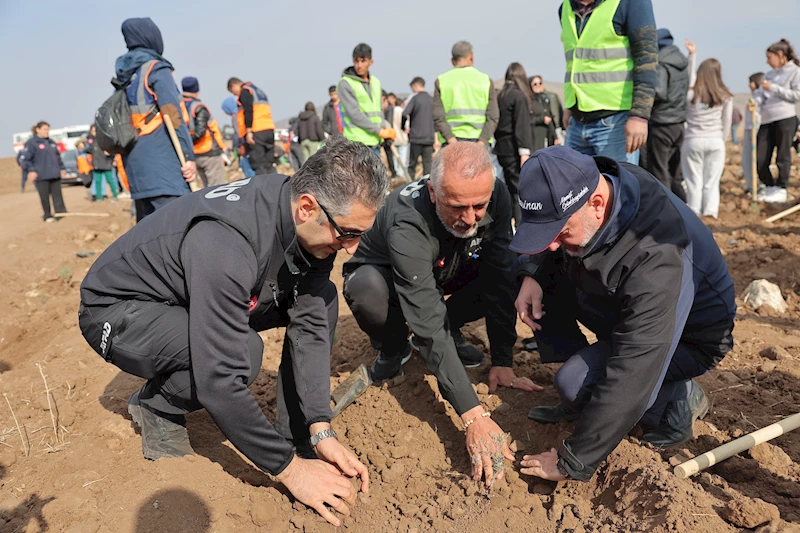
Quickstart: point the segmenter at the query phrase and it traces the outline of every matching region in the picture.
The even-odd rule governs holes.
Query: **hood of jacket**
[[[308,111],[304,111],[299,114],[299,120],[304,121],[310,120],[310,119],[316,115],[315,111],[306,110]]]
[[[154,59],[166,63],[170,69],[174,70],[173,66],[162,57],[163,51],[163,42],[160,30],[150,18],[133,18],[125,20],[122,24],[122,33],[129,51],[118,58],[115,65],[115,73],[118,80],[123,83],[127,83],[139,67],[146,62]]]
[[[676,45],[671,45],[659,50],[658,59],[659,64],[672,67],[678,70],[683,70],[687,68],[689,63],[688,59]]]
[[[673,45],[674,39],[669,30],[664,28],[657,29],[657,40],[659,48],[660,49]]]
[[[355,79],[363,83],[367,83],[364,79],[357,75],[357,74],[354,67],[350,66],[345,69],[344,70],[342,74],[343,77],[350,77]],[[370,77],[371,79],[371,74]]]

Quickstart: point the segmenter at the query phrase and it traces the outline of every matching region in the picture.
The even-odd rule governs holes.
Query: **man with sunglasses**
[[[143,455],[150,460],[193,454],[185,427],[185,414],[205,408],[230,442],[258,467],[280,479],[293,495],[338,527],[341,521],[331,511],[347,514],[356,494],[347,476],[361,477],[361,491],[368,491],[368,470],[351,452],[339,444],[330,425],[330,350],[338,313],[337,290],[329,278],[337,251],[355,252],[361,234],[371,226],[389,188],[384,166],[368,147],[338,137],[321,149],[293,177],[248,178],[187,195],[153,214],[112,244],[93,265],[81,285],[80,327],[87,341],[104,359],[128,373],[147,379],[145,385],[131,396],[127,409],[141,430]],[[286,327],[281,365],[277,377],[276,425],[271,424],[248,389],[259,374],[264,345],[257,331]]]
[[[512,269],[516,255],[508,249],[511,238],[511,200],[505,184],[495,179],[491,157],[484,147],[474,143],[456,143],[441,150],[433,160],[431,175],[393,192],[377,216],[375,225],[363,237],[357,253],[344,266],[344,296],[362,330],[368,334],[377,356],[371,368],[373,381],[386,380],[402,374],[402,366],[411,357],[412,343],[437,379],[442,396],[450,402],[464,423],[467,448],[472,458],[473,476],[477,482],[485,474],[486,484],[490,485],[495,476],[491,459],[514,458],[505,445],[492,447],[502,432],[483,409],[464,369],[480,366],[484,360],[483,351],[466,342],[459,329],[466,324],[485,317],[493,365],[489,372],[489,388],[494,391],[498,385],[530,391],[539,389],[528,379],[516,377],[512,368],[512,350],[516,340],[514,297],[516,290]],[[414,335],[409,342],[409,328]]]

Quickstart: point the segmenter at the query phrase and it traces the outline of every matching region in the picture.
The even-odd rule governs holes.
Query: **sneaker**
[[[141,391],[137,391],[130,398],[128,404],[128,411],[134,422],[141,428],[142,444],[142,449],[144,457],[150,460],[155,460],[163,458],[175,458],[187,455],[194,455],[185,425],[185,417],[181,415],[173,415],[160,412],[141,404],[138,399]]]
[[[761,202],[765,200],[772,192],[775,187],[773,186],[760,186],[757,195],[757,201]]]
[[[573,422],[579,418],[579,413],[562,403],[553,406],[538,406],[531,409],[528,414],[528,418],[543,424],[555,424],[563,422]]]
[[[57,222],[57,220],[55,217],[49,216],[51,217],[47,217],[44,221],[47,223],[50,223]]]
[[[485,358],[483,352],[476,347],[468,343],[460,332],[457,330],[451,333],[457,352],[459,358],[465,368],[475,368],[483,364]],[[413,333],[409,341],[414,350],[421,351],[418,345],[415,341],[415,337]]]
[[[774,189],[770,195],[764,199],[765,202],[770,203],[783,203],[787,202],[788,197],[786,188],[778,187],[774,187]]]
[[[693,438],[693,424],[695,420],[704,418],[709,410],[709,401],[702,389],[695,381],[691,380],[687,397],[669,403],[659,426],[650,429],[642,436],[640,440],[662,448],[685,444]]]
[[[382,351],[377,351],[377,356],[370,369],[370,378],[375,382],[387,380],[403,375],[402,366],[410,360],[411,356],[411,345],[407,343],[403,351],[398,355],[387,355]]]

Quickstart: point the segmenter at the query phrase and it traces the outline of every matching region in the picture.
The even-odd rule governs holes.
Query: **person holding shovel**
[[[128,411],[141,430],[143,455],[150,460],[193,454],[185,424],[185,414],[205,408],[228,440],[257,467],[277,477],[298,500],[311,507],[337,527],[342,523],[331,510],[347,515],[356,495],[349,477],[361,477],[361,491],[369,490],[367,468],[339,443],[330,424],[330,351],[338,314],[337,290],[329,278],[337,251],[355,252],[361,235],[370,227],[389,187],[383,165],[368,147],[338,138],[318,151],[297,174],[269,179],[247,178],[188,195],[153,213],[111,245],[92,266],[81,285],[80,328],[89,345],[108,362],[148,381],[129,398]],[[257,332],[280,327],[287,328],[277,380],[277,410],[275,426],[269,422],[248,388],[259,374],[264,346]]]
[[[734,286],[725,261],[711,233],[689,207],[665,189],[657,179],[640,167],[603,157],[583,155],[567,147],[552,147],[535,153],[522,169],[519,192],[524,214],[509,248],[523,254],[519,270],[521,287],[515,304],[520,318],[534,331],[542,363],[563,362],[553,381],[562,401],[559,405],[533,407],[528,417],[542,424],[578,421],[577,427],[558,449],[523,457],[521,473],[552,480],[587,480],[637,422],[646,428],[641,440],[657,447],[677,446],[693,438],[693,421],[706,415],[710,402],[694,379],[717,365],[731,349],[736,308]],[[596,334],[598,341],[589,345],[577,322]]]

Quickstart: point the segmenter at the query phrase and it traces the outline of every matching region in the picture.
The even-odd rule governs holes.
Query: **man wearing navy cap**
[[[731,348],[736,305],[733,282],[710,230],[678,199],[642,168],[603,157],[583,155],[567,147],[555,146],[539,151],[521,168],[519,198],[523,218],[509,248],[530,256],[521,258],[518,276],[523,282],[515,305],[521,319],[533,329],[543,363],[563,362],[553,381],[563,401],[558,406],[534,407],[528,416],[541,424],[578,420],[577,428],[559,449],[524,457],[521,472],[552,480],[573,479],[588,480],[606,457],[638,422],[646,429],[641,440],[660,447],[679,445],[691,439],[693,421],[708,411],[708,399],[693,378],[716,366]],[[590,346],[578,326],[578,321],[597,335],[597,342]]]

